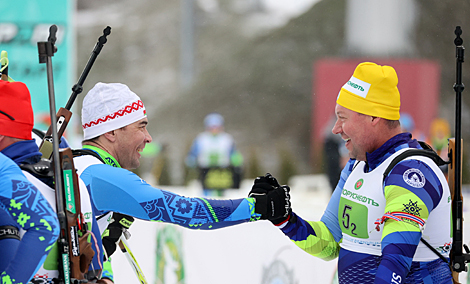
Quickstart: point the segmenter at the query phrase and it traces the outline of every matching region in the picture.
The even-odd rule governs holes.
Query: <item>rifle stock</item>
[[[449,158],[451,162],[449,165],[448,170],[448,180],[449,186],[451,193],[452,200],[454,200],[455,188],[455,154],[456,153],[455,149],[456,145],[455,142],[455,138],[450,138],[448,141],[448,152]],[[460,174],[460,184],[462,184],[462,174]],[[463,151],[463,147],[461,143],[461,152]],[[460,193],[460,197],[463,198],[461,191]],[[462,163],[462,157],[461,155],[460,160]],[[462,169],[460,169],[460,173],[462,173]],[[463,139],[461,139],[461,140],[463,144]]]
[[[452,203],[452,216],[458,216],[460,213],[453,211],[458,208],[457,204],[453,202],[463,202],[463,197],[461,192],[457,194],[459,194],[460,198],[456,198],[456,180],[455,179],[456,175],[455,170],[456,172],[455,162],[456,164],[456,147],[455,138],[450,138],[448,141],[448,154],[450,162],[451,162],[448,166],[448,182],[451,195]],[[456,220],[452,222],[458,222],[453,224],[453,246],[457,240],[459,243],[459,232],[455,230],[459,227],[461,228],[461,220]],[[455,271],[452,266],[452,275],[454,284],[460,284],[459,279],[459,272]],[[456,250],[452,249],[450,255],[451,262],[455,257],[455,251]],[[460,167],[460,179],[459,184],[462,184],[462,170]],[[462,156],[460,156],[460,162],[462,162]],[[461,145],[461,154],[463,149]],[[460,240],[460,245],[462,244],[462,240]],[[457,224],[460,222],[460,225]],[[461,254],[461,248],[460,251]]]
[[[87,265],[83,271],[81,265],[81,256],[84,255],[80,247],[79,238],[79,232],[82,237],[87,233],[86,225],[81,215],[81,207],[78,177],[73,162],[73,156],[72,151],[69,147],[64,149],[60,149],[60,155],[64,186],[63,185],[64,210],[67,224],[68,244],[70,248],[68,252],[71,264],[70,271],[71,278],[74,280],[81,280],[86,279],[84,275],[88,269]],[[79,281],[83,283],[88,281]]]
[[[57,131],[59,142],[60,144],[60,138],[63,134],[72,116],[72,112],[64,108],[60,108],[56,115],[57,123]],[[53,149],[52,127],[49,127],[43,140],[38,150],[42,153],[42,158],[50,159],[52,157]]]

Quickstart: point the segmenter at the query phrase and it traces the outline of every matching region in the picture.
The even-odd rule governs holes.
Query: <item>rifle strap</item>
[[[442,260],[450,266],[450,264],[448,260],[440,253],[425,240],[422,238],[420,239],[422,243],[426,245],[426,247],[427,247],[434,253]]]
[[[419,140],[420,145],[424,148],[422,149],[411,149],[407,150],[395,157],[385,171],[383,175],[384,179],[387,177],[390,172],[396,165],[397,164],[408,157],[413,156],[424,156],[429,158],[432,160],[439,166],[450,164],[450,162],[446,161],[443,160],[427,143],[420,141]]]
[[[76,157],[80,156],[89,155],[93,156],[98,159],[101,163],[106,164],[105,162],[99,154],[92,150],[88,149],[74,149],[76,150],[72,150],[73,156]]]
[[[51,161],[46,159],[41,159],[40,161],[34,164],[20,164],[19,166],[21,169],[26,171],[30,173],[34,176],[40,178],[52,178],[54,175],[53,167]]]

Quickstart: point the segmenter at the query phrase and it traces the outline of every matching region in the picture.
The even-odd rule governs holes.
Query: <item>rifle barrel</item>
[[[52,62],[52,57],[57,50],[54,45],[55,41],[55,35],[57,31],[57,26],[53,25],[49,28],[50,34],[47,42],[38,42],[38,47],[39,63],[46,63],[47,76],[48,92],[52,133],[52,141],[53,153],[52,153],[54,169],[55,192],[56,198],[56,208],[60,227],[59,250],[61,257],[60,261],[64,269],[59,269],[61,278],[62,278],[65,284],[69,284],[70,280],[68,254],[68,247],[67,222],[65,210],[65,201],[63,195],[63,176],[60,161],[59,146],[57,128],[57,123],[54,86]]]
[[[456,82],[453,87],[456,94],[455,130],[455,157],[453,162],[455,170],[455,186],[454,197],[452,205],[453,222],[453,240],[452,251],[453,255],[452,266],[455,272],[461,272],[466,270],[466,257],[463,253],[463,203],[461,193],[462,176],[461,175],[462,163],[461,159],[462,155],[461,124],[462,92],[464,90],[464,86],[462,82],[462,64],[464,61],[464,52],[463,41],[460,36],[462,33],[460,26],[456,26],[455,33],[456,37],[454,43],[456,46]]]
[[[77,96],[82,92],[83,88],[83,84],[91,69],[104,44],[108,41],[106,37],[111,33],[111,27],[107,26],[103,31],[103,35],[99,37],[98,41],[95,46],[85,67],[81,74],[77,83],[72,88],[72,93],[64,109],[70,110]]]

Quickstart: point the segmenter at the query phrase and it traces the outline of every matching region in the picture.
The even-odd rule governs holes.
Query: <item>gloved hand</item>
[[[133,216],[124,215],[113,211],[112,220],[106,229],[103,233],[102,242],[103,246],[106,251],[106,254],[108,258],[115,252],[116,248],[116,244],[121,236],[121,234],[131,226],[134,220]]]
[[[280,185],[274,177],[269,173],[268,173],[264,176],[260,176],[255,179],[254,184],[249,194],[250,198],[251,196],[252,195],[265,194],[270,191],[276,189],[274,188],[280,187]]]
[[[265,219],[269,220],[276,225],[282,223],[287,220],[290,219],[292,212],[290,200],[290,189],[287,185],[280,186],[276,179],[271,174],[267,173],[265,176],[257,177],[252,188],[248,196],[256,199],[255,208],[255,212],[261,215],[261,219]]]

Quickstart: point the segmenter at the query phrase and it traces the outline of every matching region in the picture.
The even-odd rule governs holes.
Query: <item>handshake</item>
[[[295,222],[296,217],[292,213],[290,198],[290,188],[286,185],[281,186],[271,174],[267,173],[265,176],[261,176],[256,178],[253,186],[249,194],[250,197],[255,199],[255,212],[261,215],[261,219],[267,220],[271,221],[274,225],[280,225],[286,222],[286,221]]]

